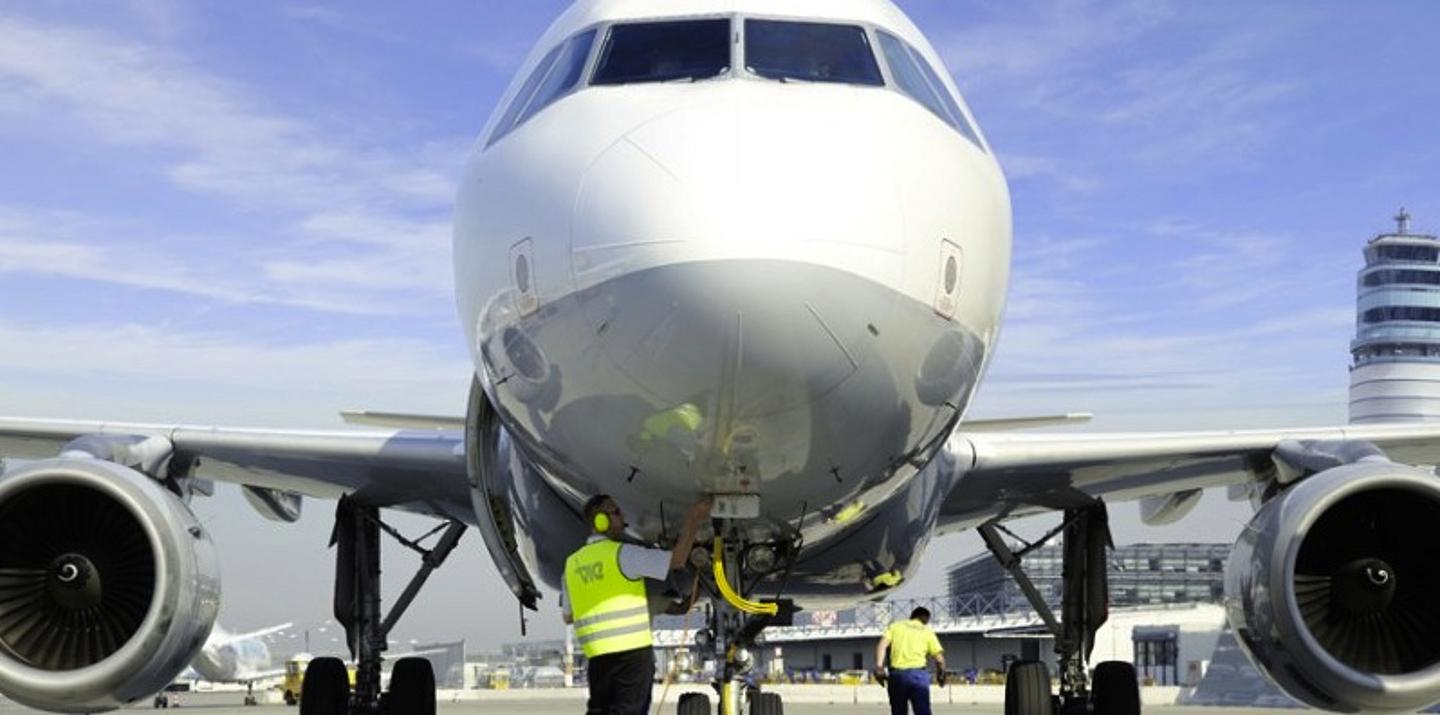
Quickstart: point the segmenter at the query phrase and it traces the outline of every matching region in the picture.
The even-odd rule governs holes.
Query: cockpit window
[[[611,28],[602,51],[592,84],[605,85],[706,79],[718,76],[728,71],[731,62],[730,23],[729,18],[618,24]]]
[[[593,29],[574,36],[552,50],[540,61],[517,93],[506,112],[497,124],[487,145],[492,144],[574,88],[579,82],[597,34]]]
[[[877,33],[881,47],[896,84],[900,90],[920,103],[958,131],[978,147],[984,148],[975,131],[940,77],[919,52],[898,38],[882,31]]]
[[[864,28],[858,26],[801,22],[747,19],[745,23],[745,65],[748,71],[768,79],[839,83],[879,86],[885,84]]]

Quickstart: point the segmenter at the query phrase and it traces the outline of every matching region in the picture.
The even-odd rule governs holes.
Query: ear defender
[[[593,520],[593,526],[596,532],[602,534],[608,532],[611,524],[610,518],[608,514],[602,512],[594,515]]]

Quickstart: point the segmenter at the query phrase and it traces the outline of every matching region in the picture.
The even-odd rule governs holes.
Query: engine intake
[[[1315,707],[1338,711],[1413,710],[1440,700],[1440,576],[1440,479],[1429,471],[1382,462],[1368,461],[1326,470],[1299,483],[1262,507],[1237,542],[1227,570],[1226,601],[1228,615],[1239,641],[1259,667],[1293,697]]]
[[[25,705],[58,712],[94,712],[118,707],[157,692],[182,671],[207,639],[218,609],[219,579],[213,545],[187,507],[174,495],[149,478],[115,463],[83,459],[58,459],[31,463],[0,476],[0,691]]]

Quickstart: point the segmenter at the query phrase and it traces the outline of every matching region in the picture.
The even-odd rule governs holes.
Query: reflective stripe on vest
[[[570,603],[575,634],[587,658],[652,646],[652,634],[644,581],[628,579],[620,570],[619,561],[620,542],[605,539],[588,544],[567,558],[565,570],[566,588]]]

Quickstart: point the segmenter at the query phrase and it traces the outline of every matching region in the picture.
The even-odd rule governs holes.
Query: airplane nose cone
[[[865,284],[824,268],[773,260],[690,262],[640,271],[595,287],[583,302],[586,315],[596,334],[595,342],[625,375],[664,405],[706,403],[706,414],[732,419],[771,415],[800,406],[838,386],[856,371],[872,337],[866,330],[867,321],[883,321],[892,300],[879,285]]]
[[[614,397],[602,397],[606,423],[625,426],[623,466],[649,474],[688,474],[709,491],[749,490],[787,476],[818,475],[835,468],[850,474],[881,475],[884,462],[906,451],[918,426],[905,409],[907,384],[896,379],[893,349],[902,343],[885,344],[883,329],[906,335],[913,327],[899,321],[926,321],[934,312],[900,310],[895,293],[880,285],[825,266],[770,259],[688,261],[633,272],[581,292],[580,309],[592,332],[585,378]],[[823,482],[798,484],[789,501],[804,503]]]
[[[792,410],[834,389],[856,371],[878,325],[889,324],[904,252],[898,185],[863,113],[855,111],[857,89],[845,87],[797,87],[744,82],[717,89],[719,99],[666,113],[634,128],[602,153],[586,174],[577,200],[572,235],[572,272],[597,344],[626,374],[663,404],[688,404],[704,391],[713,415],[728,420]]]
[[[565,368],[544,380],[565,385],[560,398],[519,395],[527,405],[555,413],[535,428],[558,453],[583,465],[583,472],[621,481],[596,486],[596,490],[623,490],[642,484],[658,498],[683,499],[692,491],[763,491],[767,513],[793,516],[812,504],[877,488],[908,467],[953,424],[984,359],[981,341],[902,288],[908,254],[900,177],[884,136],[856,101],[859,93],[881,91],[835,86],[799,86],[746,81],[708,88],[705,102],[671,110],[636,126],[598,153],[582,177],[572,213],[570,256],[574,289],[549,318],[582,329],[558,340],[537,334],[545,354]],[[657,479],[654,475],[685,475],[689,481]],[[935,251],[938,238],[925,241],[925,251]]]
[[[781,259],[830,265],[887,285],[898,279],[904,250],[901,203],[895,169],[868,113],[856,111],[857,89],[842,87],[781,87],[737,82],[716,101],[671,112],[636,127],[602,153],[586,174],[577,198],[572,239],[572,268],[579,288],[628,270],[676,261],[716,258]]]

